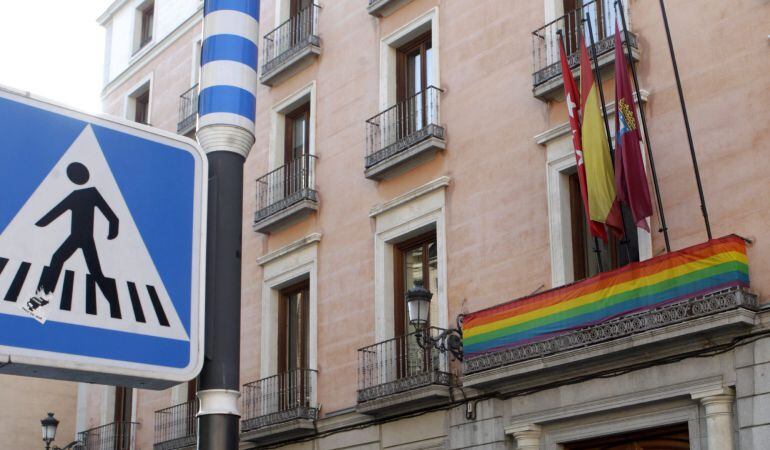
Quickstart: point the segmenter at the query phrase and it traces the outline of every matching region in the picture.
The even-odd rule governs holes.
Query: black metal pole
[[[600,100],[603,116],[603,123],[605,127],[607,141],[611,159],[614,163],[614,150],[608,122],[608,117],[603,90],[602,82],[600,74],[598,60],[593,33],[593,28],[590,19],[590,13],[586,12],[586,20],[588,24],[591,47],[591,52],[594,65],[593,69],[595,80],[599,90]],[[622,208],[621,211],[621,221],[623,229],[623,237],[619,243],[624,247],[627,259],[630,263],[632,260],[629,247],[629,241],[624,218],[622,216]]]
[[[680,102],[687,135],[692,162],[701,204],[700,205],[706,229],[708,239],[712,240],[712,234],[700,174],[687,112],[684,96],[672,41],[664,0],[659,0],[660,6],[671,58],[677,87]]]
[[[236,396],[239,389],[241,271],[241,239],[244,156],[230,151],[215,151],[208,153],[209,169],[208,224],[206,284],[205,360],[199,379],[199,395],[220,395],[226,391]],[[239,446],[239,417],[237,412],[205,414],[198,415],[199,425],[198,450],[237,450]]]
[[[650,136],[648,132],[645,112],[642,106],[642,100],[640,92],[639,83],[632,52],[630,44],[630,36],[626,25],[625,14],[621,0],[616,0],[614,5],[618,8],[621,19],[630,68],[632,75],[637,101],[639,106],[640,118],[644,134],[644,140],[651,171],[660,221],[660,227],[659,231],[663,233],[665,244],[666,252],[670,252],[671,248],[665,216],[663,208],[661,195],[650,140]]]

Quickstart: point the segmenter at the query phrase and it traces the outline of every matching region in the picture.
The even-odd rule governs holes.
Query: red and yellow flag
[[[564,47],[563,39],[559,38],[559,44],[561,64],[565,94],[565,101],[567,108],[569,117],[569,121],[572,133],[573,147],[576,159],[576,168],[586,217],[591,235],[607,241],[607,234],[603,223],[591,220],[586,185],[586,178],[582,146],[582,141],[580,119],[579,114],[581,101],[577,87],[573,76],[568,64]]]
[[[615,180],[613,167],[596,85],[584,38],[581,42],[581,84],[582,106],[582,124],[581,128],[583,153],[586,175],[586,184],[588,200],[590,207],[590,219],[598,222],[602,222],[612,229],[617,236],[623,236],[622,218],[619,205],[616,201]]]

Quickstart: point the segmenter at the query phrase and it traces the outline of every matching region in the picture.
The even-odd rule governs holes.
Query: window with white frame
[[[582,201],[576,170],[576,163],[572,145],[571,136],[567,133],[550,139],[546,142],[547,160],[548,205],[552,278],[552,286],[559,286],[595,275],[600,272],[610,270],[632,262],[648,259],[651,255],[651,241],[650,234],[636,227],[628,211],[624,208],[625,235],[621,239],[610,236],[607,243],[590,235]]]
[[[155,6],[153,0],[149,0],[140,4],[136,9],[135,16],[134,39],[134,52],[136,52],[143,48],[152,41],[154,29],[154,21]]]
[[[150,124],[151,90],[151,80],[147,79],[129,93],[126,99],[126,112],[125,117],[130,120],[143,124]]]
[[[370,214],[375,220],[375,335],[378,342],[401,336],[410,332],[405,306],[404,293],[419,280],[433,295],[430,314],[430,325],[441,328],[447,328],[446,267],[445,215],[445,189],[449,182],[449,177],[441,177],[374,208]]]

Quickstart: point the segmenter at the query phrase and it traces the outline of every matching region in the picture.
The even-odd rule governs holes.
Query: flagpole
[[[667,254],[671,250],[668,232],[660,191],[650,140],[650,136],[647,129],[646,119],[646,115],[642,106],[642,101],[637,74],[630,44],[630,38],[626,23],[624,10],[621,0],[615,0],[615,6],[619,11],[623,28],[625,44],[628,54],[629,63],[632,75],[636,95],[639,106],[640,118],[644,134],[644,140],[651,171],[660,221],[660,230],[663,234]]]
[[[708,239],[712,240],[712,234],[700,174],[687,112],[684,96],[677,64],[670,31],[665,5],[663,0],[659,0],[660,7],[671,57],[677,88],[683,115],[693,166],[695,176],[701,204],[700,206],[702,211]]]
[[[597,237],[593,235],[593,252],[595,253],[597,260],[597,265],[599,273],[603,273],[603,267],[601,259],[601,251],[599,245],[599,241]],[[590,217],[588,213],[588,205],[583,205],[585,206],[584,210],[586,218],[589,231],[589,234],[592,234],[591,229]],[[557,30],[556,33],[558,36],[562,50],[564,47],[564,40],[562,30]],[[565,75],[566,74],[562,74],[563,79],[566,80]],[[580,167],[577,167],[578,172],[580,171]],[[580,27],[578,27],[578,32],[579,34]],[[568,107],[569,110],[569,104]]]
[[[614,163],[614,153],[610,131],[608,121],[608,117],[603,90],[598,61],[593,34],[593,28],[590,19],[590,13],[586,11],[586,20],[588,24],[592,57],[594,65],[593,71],[599,92],[605,130],[611,158]],[[623,229],[623,238],[620,242],[625,249],[626,256],[629,262],[632,262],[629,247],[630,242],[627,233],[625,220],[622,215],[622,205],[621,208],[621,221]]]

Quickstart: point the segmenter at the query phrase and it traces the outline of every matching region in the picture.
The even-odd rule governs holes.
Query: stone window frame
[[[432,71],[435,73],[436,87],[441,89],[440,63],[439,18],[439,8],[435,7],[384,37],[380,40],[379,99],[379,111],[384,111],[395,104],[397,100],[397,54],[399,48],[422,35],[430,31],[431,35],[431,45],[434,54]]]
[[[265,255],[257,259],[257,263],[262,267],[263,277],[261,293],[260,342],[260,380],[277,374],[278,359],[278,312],[282,289],[307,279],[309,288],[308,370],[318,370],[318,351],[317,347],[318,337],[318,247],[322,234],[313,233]],[[317,390],[314,385],[311,390],[311,403],[317,405]]]
[[[296,91],[278,102],[271,108],[270,119],[269,147],[268,162],[269,172],[285,164],[284,157],[284,147],[286,115],[295,110],[299,106],[305,103],[309,103],[310,107],[310,111],[308,124],[309,134],[308,154],[316,156],[316,82],[315,80]],[[312,186],[313,180],[310,181]]]
[[[447,273],[446,224],[446,188],[450,183],[450,178],[445,176],[425,184],[387,202],[371,209],[370,216],[374,221],[374,282],[375,342],[381,342],[394,337],[394,310],[395,292],[394,267],[395,245],[434,228],[436,234],[438,269],[438,280],[437,293],[432,300],[435,304],[437,317],[431,320],[433,327],[448,328]]]
[[[568,181],[568,173],[574,170],[576,164],[569,124],[563,124],[546,131],[535,137],[537,143],[545,146],[547,160],[546,165],[547,200],[549,224],[549,233],[551,268],[551,285],[555,287],[562,286],[574,281],[572,234],[572,227],[570,217],[570,195]],[[652,239],[651,234],[637,227],[637,240],[640,262],[649,259],[653,256]],[[610,122],[614,121],[614,102],[607,105],[607,111]],[[645,167],[647,164],[647,158],[643,149],[642,154]],[[653,223],[648,218],[648,225],[652,229]],[[642,92],[642,98],[646,101],[646,92]],[[614,130],[610,129],[612,136],[614,143]],[[654,196],[652,190],[649,195]]]

